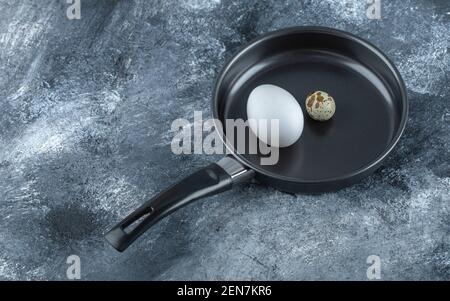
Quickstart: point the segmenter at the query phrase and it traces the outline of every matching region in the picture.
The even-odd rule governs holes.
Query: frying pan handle
[[[233,184],[246,180],[252,177],[255,171],[248,169],[231,157],[224,157],[216,163],[213,163],[185,178],[179,182],[160,193],[142,205],[105,234],[105,238],[113,247],[122,252],[141,235],[159,220],[185,205],[197,199],[225,191],[231,188]]]

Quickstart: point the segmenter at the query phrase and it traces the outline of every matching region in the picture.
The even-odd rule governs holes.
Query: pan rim
[[[361,45],[370,51],[382,60],[385,66],[390,70],[396,81],[399,87],[401,97],[402,109],[400,122],[393,137],[383,152],[375,159],[369,163],[358,169],[340,176],[320,179],[312,179],[312,180],[290,177],[268,171],[249,161],[244,157],[236,152],[233,147],[229,144],[224,133],[219,134],[220,138],[226,147],[230,152],[240,163],[262,175],[279,180],[295,183],[304,184],[323,184],[338,181],[343,181],[357,177],[379,166],[393,150],[399,141],[405,129],[409,111],[409,104],[405,84],[400,73],[394,63],[377,47],[368,41],[349,32],[333,28],[321,26],[294,26],[268,32],[253,39],[238,50],[226,63],[219,73],[214,83],[212,103],[212,110],[214,119],[219,119],[218,106],[218,100],[219,88],[224,78],[228,71],[238,59],[248,51],[257,45],[271,39],[282,36],[297,33],[314,33],[332,35],[342,38],[351,40]]]

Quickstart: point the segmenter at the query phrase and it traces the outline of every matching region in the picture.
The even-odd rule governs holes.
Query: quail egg
[[[317,91],[307,96],[306,101],[306,108],[309,115],[313,119],[319,121],[326,121],[332,118],[335,113],[336,107],[334,99],[327,93],[323,91]]]

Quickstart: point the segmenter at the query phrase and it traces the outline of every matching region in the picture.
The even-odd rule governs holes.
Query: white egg
[[[287,91],[277,86],[269,84],[265,84],[257,87],[250,93],[247,104],[247,119],[256,121],[267,120],[268,127],[264,122],[249,122],[249,127],[256,136],[266,144],[276,147],[287,147],[295,143],[300,137],[302,133],[304,125],[304,119],[302,110],[296,99]],[[270,131],[271,120],[279,120],[279,141],[271,141],[273,135]]]

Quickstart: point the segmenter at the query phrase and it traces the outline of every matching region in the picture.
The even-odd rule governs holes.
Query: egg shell
[[[304,118],[302,110],[298,102],[293,95],[284,89],[274,85],[269,84],[265,84],[257,87],[250,93],[247,104],[247,116],[249,120],[267,120],[266,124],[259,122],[249,122],[249,126],[253,133],[261,140],[268,145],[276,147],[287,147],[295,143],[300,137],[303,131],[304,123]],[[270,120],[279,120],[279,139],[272,137],[274,133],[270,133]]]
[[[328,93],[321,91],[316,91],[308,96],[306,99],[305,105],[308,113],[311,118],[318,121],[326,121],[332,118],[336,111],[336,107],[334,99]]]

